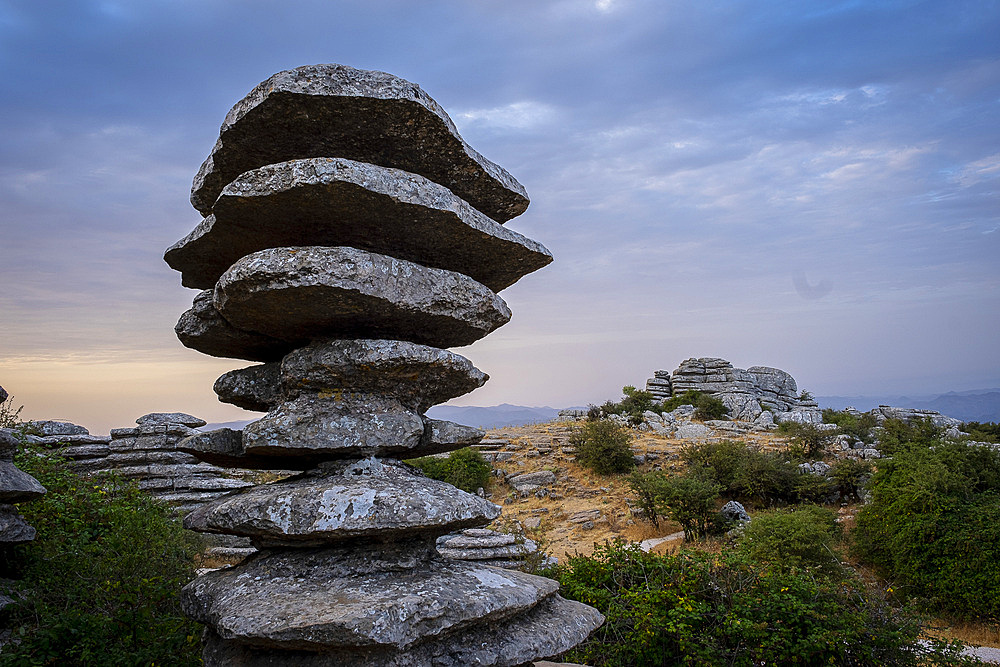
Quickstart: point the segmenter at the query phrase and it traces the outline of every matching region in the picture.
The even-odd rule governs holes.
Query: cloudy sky
[[[578,0],[328,0],[272,2],[261,0],[0,0],[0,381],[31,417],[63,417],[102,433],[150,411],[186,411],[217,422],[252,415],[217,402],[210,386],[218,375],[242,363],[205,357],[180,345],[171,329],[194,295],[162,261],[162,251],[201,220],[188,201],[191,179],[211,148],[227,110],[256,84],[276,71],[329,61],[387,71],[417,83],[448,110],[467,142],[522,181],[533,201],[527,212],[507,225],[547,245],[557,261],[501,293],[515,312],[511,323],[462,352],[493,379],[456,403],[566,406],[602,401],[689,357],[720,356],[739,366],[783,367],[813,394],[927,393],[1000,386],[1000,3],[990,0],[950,2]]]

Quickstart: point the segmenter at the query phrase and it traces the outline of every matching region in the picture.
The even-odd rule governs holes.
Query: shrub
[[[695,444],[682,449],[682,456],[691,470],[698,470],[699,475],[718,484],[722,496],[760,503],[789,502],[798,499],[795,490],[800,473],[797,467],[776,453],[766,452],[750,447],[742,441],[721,441],[716,443]]]
[[[847,458],[839,460],[830,468],[829,475],[835,482],[840,493],[846,498],[854,498],[861,500],[861,492],[867,485],[873,473],[874,469],[870,462],[858,459]]]
[[[564,596],[596,607],[608,620],[583,644],[566,655],[564,659],[594,666],[723,665],[737,666],[802,664],[864,665],[977,664],[957,656],[955,647],[917,645],[921,626],[913,615],[893,609],[882,596],[867,590],[858,580],[848,577],[839,583],[792,568],[784,571],[754,562],[743,553],[725,552],[719,556],[689,550],[667,557],[643,552],[638,546],[615,542],[596,547],[592,557],[574,556],[554,572]]]
[[[807,459],[822,458],[825,454],[832,441],[833,437],[831,433],[820,429],[814,424],[790,422],[785,422],[780,425],[779,430],[790,436],[789,452],[795,459]]]
[[[870,444],[874,442],[874,431],[877,426],[877,421],[871,413],[854,414],[844,411],[837,411],[830,409],[823,409],[822,414],[823,422],[838,425],[838,432]]]
[[[879,432],[878,448],[883,454],[892,455],[907,445],[931,446],[941,439],[944,429],[935,425],[930,418],[924,418],[907,421],[896,419],[888,419],[883,423]]]
[[[623,399],[618,402],[608,401],[595,411],[588,411],[588,418],[593,419],[613,414],[626,416],[631,424],[637,425],[643,422],[643,412],[650,411],[661,412],[661,404],[657,402],[651,393],[637,389],[633,386],[628,385],[623,387],[622,391],[624,395]]]
[[[716,502],[719,496],[719,485],[709,480],[691,474],[680,476],[669,476],[661,471],[654,471],[645,474],[633,473],[629,480],[630,485],[637,495],[639,504],[647,516],[658,526],[657,516],[666,516],[680,524],[684,531],[686,541],[701,538],[714,532],[719,523]]]
[[[695,390],[688,390],[683,393],[672,397],[662,403],[660,407],[662,412],[670,412],[683,405],[690,405],[695,407],[694,417],[701,420],[722,419],[728,414],[728,410],[721,400],[711,395]]]
[[[449,483],[464,491],[474,493],[480,488],[484,488],[489,484],[491,469],[479,452],[471,447],[467,447],[450,453],[447,457],[439,457],[429,456],[411,460],[407,462],[421,469],[428,477]]]
[[[631,439],[629,431],[623,427],[609,420],[603,420],[589,421],[574,429],[569,438],[570,444],[575,448],[577,460],[581,465],[601,474],[612,474],[628,472],[635,468],[635,464],[629,444]]]
[[[0,665],[7,667],[27,665],[200,665],[200,626],[181,614],[178,599],[180,588],[194,577],[193,559],[202,546],[196,534],[183,530],[166,506],[116,477],[85,480],[71,473],[59,459],[30,448],[18,455],[16,465],[37,478],[49,491],[43,498],[18,506],[23,516],[38,530],[35,541],[7,549],[5,561],[20,577],[21,598],[13,607],[10,624],[19,643],[8,644],[0,655]]]
[[[843,570],[834,551],[834,546],[841,533],[840,526],[836,522],[836,515],[829,510],[813,505],[807,505],[788,510],[780,510],[755,516],[750,524],[746,526],[740,541],[740,547],[752,560],[771,564],[779,569],[802,568],[818,571],[825,574],[842,574]]]
[[[903,585],[906,592],[920,599],[928,609],[958,616],[977,616],[995,623],[1000,617],[1000,560],[1000,452],[988,446],[969,446],[962,442],[946,441],[929,446],[902,444],[892,459],[883,459],[869,485],[870,501],[860,512],[853,533],[857,554]]]
[[[13,428],[19,424],[19,415],[23,409],[23,405],[14,409],[13,396],[8,396],[2,401],[0,401],[0,428]]]
[[[969,435],[971,440],[982,442],[1000,443],[1000,423],[989,422],[983,423],[973,421],[965,423],[961,426],[961,430]]]

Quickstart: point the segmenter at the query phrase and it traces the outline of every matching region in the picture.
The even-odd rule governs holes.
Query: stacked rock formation
[[[536,566],[541,567],[557,564],[555,559],[538,554],[538,547],[536,543],[522,534],[505,533],[483,528],[471,528],[442,536],[437,539],[437,550],[444,557],[456,560],[475,561],[483,565],[489,565],[506,569],[521,569],[530,563]]]
[[[223,430],[189,437],[179,445],[203,460],[223,466],[301,470],[295,477],[237,492],[197,508],[185,522],[196,531],[247,536],[261,551],[237,566],[205,574],[183,589],[185,613],[208,626],[204,656],[206,665],[518,665],[563,652],[584,639],[603,620],[594,609],[558,597],[556,582],[518,572],[443,558],[434,550],[437,536],[487,524],[501,509],[482,498],[427,478],[398,459],[450,451],[479,441],[482,431],[424,417],[427,408],[481,386],[488,377],[464,358],[441,348],[470,344],[508,321],[511,312],[496,292],[552,260],[547,249],[501,225],[527,208],[524,190],[510,175],[465,144],[444,110],[416,85],[390,75],[323,64],[280,72],[258,86],[228,113],[218,141],[195,180],[191,202],[206,217],[192,233],[166,251],[165,260],[182,274],[182,284],[203,290],[175,328],[183,344],[210,355],[266,362],[222,375],[214,386],[221,400],[268,414],[240,431]]]
[[[54,451],[60,456],[71,462],[71,466],[82,472],[98,467],[110,454],[109,442],[111,438],[107,436],[92,435],[87,428],[69,422],[50,420],[28,422],[25,426],[25,439],[28,444],[40,446]]]
[[[35,529],[27,523],[17,510],[14,505],[36,499],[47,493],[45,489],[35,478],[20,470],[13,464],[13,459],[21,442],[21,434],[15,429],[0,429],[0,545],[17,544],[33,540],[36,534]],[[0,609],[11,601],[0,593]],[[7,393],[0,386],[0,403],[7,399]]]
[[[815,401],[800,397],[794,378],[785,371],[772,367],[755,366],[745,370],[734,367],[729,361],[719,358],[692,358],[684,361],[671,373],[664,371],[656,371],[653,378],[647,380],[646,390],[658,398],[665,398],[692,390],[714,395],[726,405],[732,418],[747,421],[755,421],[765,410],[773,413],[775,421],[793,421],[818,423],[821,419],[821,414]]]

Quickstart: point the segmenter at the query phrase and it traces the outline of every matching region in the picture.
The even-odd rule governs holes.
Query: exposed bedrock
[[[163,257],[170,266],[182,273],[182,285],[200,289],[211,289],[222,273],[240,257],[266,248],[313,245],[354,247],[468,275],[497,292],[552,261],[551,255],[542,245],[500,225],[442,186],[414,173],[338,158],[314,158],[267,165],[240,175],[223,190],[212,212],[186,237],[169,248]]]
[[[206,290],[195,296],[192,308],[184,312],[175,326],[175,333],[182,344],[210,356],[268,362],[279,360],[295,346],[285,341],[236,328],[223,318],[213,304],[213,290]]]
[[[250,537],[257,546],[314,546],[356,538],[408,538],[419,534],[438,535],[491,521],[499,515],[501,508],[477,496],[457,490],[450,484],[430,479],[399,461],[372,458],[355,461],[330,463],[296,477],[238,492],[195,510],[185,520],[185,526],[198,531],[223,533]]]
[[[229,111],[221,127],[219,139],[193,181],[191,204],[204,215],[209,215],[222,189],[242,173],[262,166],[295,159],[315,157],[341,157],[412,172],[439,183],[493,219],[502,222],[521,214],[529,203],[523,187],[507,171],[488,160],[465,143],[445,111],[416,84],[383,72],[359,70],[334,63],[300,67],[277,73],[254,88]]]

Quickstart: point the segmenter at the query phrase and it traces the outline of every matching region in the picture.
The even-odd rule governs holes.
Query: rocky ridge
[[[804,393],[800,394],[794,378],[785,371],[771,367],[755,366],[745,370],[734,367],[730,362],[723,359],[706,357],[685,359],[672,373],[664,370],[654,371],[654,377],[646,381],[646,390],[659,400],[681,394],[688,390],[695,390],[718,397],[726,406],[733,420],[754,421],[764,412],[770,412],[775,422],[790,421],[805,423],[822,423],[821,414],[817,403]]]
[[[226,467],[299,469],[303,473],[271,484],[244,489],[199,506],[185,522],[197,531],[248,538],[260,551],[239,565],[204,574],[182,590],[182,606],[188,615],[206,626],[205,665],[518,665],[564,652],[584,639],[603,619],[594,609],[559,597],[553,581],[468,560],[447,559],[435,548],[438,538],[486,525],[501,509],[483,498],[427,478],[398,459],[453,450],[479,442],[480,430],[426,417],[426,408],[480,386],[488,378],[467,360],[440,348],[471,343],[507,322],[511,312],[495,292],[551,260],[545,248],[500,226],[528,206],[523,188],[509,174],[467,146],[444,111],[416,85],[381,72],[366,72],[338,65],[316,65],[280,72],[258,86],[226,115],[217,144],[194,180],[191,203],[206,217],[195,231],[167,250],[165,260],[182,273],[184,284],[205,289],[175,327],[183,344],[210,355],[266,362],[227,373],[215,383],[220,400],[269,413],[243,429],[194,434],[177,443],[178,450]]]

